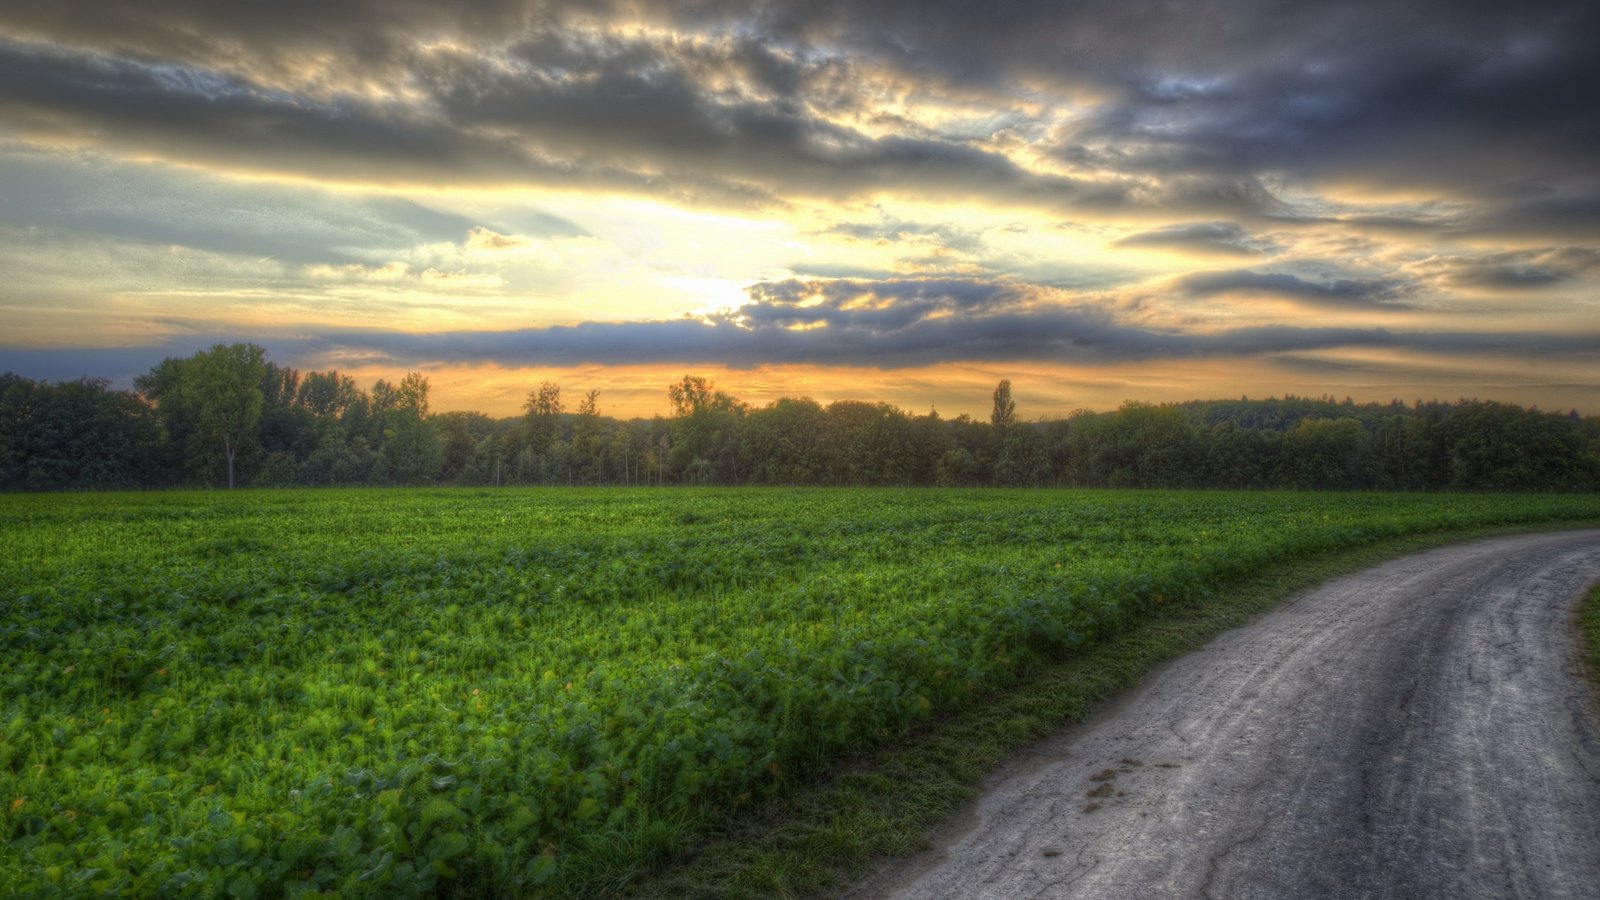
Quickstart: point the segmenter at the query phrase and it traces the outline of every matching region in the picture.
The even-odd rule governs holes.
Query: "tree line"
[[[1600,487],[1600,419],[1487,401],[1357,403],[1325,397],[1125,405],[1113,412],[1080,411],[1062,420],[1020,421],[1008,380],[998,383],[989,420],[910,413],[888,403],[783,398],[757,408],[690,374],[666,389],[671,415],[623,420],[603,415],[597,390],[576,397],[549,381],[531,389],[519,418],[430,410],[428,377],[416,372],[363,389],[339,371],[302,372],[275,363],[255,344],[220,344],[187,358],[167,358],[123,392],[96,378],[53,383],[0,374],[0,490],[112,489],[193,486],[489,485],[831,485],[1046,486],[1423,490],[1594,490]]]

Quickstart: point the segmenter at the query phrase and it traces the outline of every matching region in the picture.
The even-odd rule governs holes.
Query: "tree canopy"
[[[670,416],[625,420],[605,416],[599,391],[583,391],[574,409],[564,403],[562,386],[548,381],[530,389],[522,417],[498,419],[477,413],[432,411],[428,377],[416,372],[363,389],[339,371],[303,372],[268,361],[260,346],[220,343],[191,357],[166,359],[122,392],[94,380],[51,383],[0,374],[0,490],[41,490],[223,485],[670,485],[677,484],[1039,486],[1416,490],[1594,490],[1600,487],[1600,419],[1485,401],[1368,403],[1297,397],[1125,405],[1114,412],[1081,412],[1051,422],[1021,419],[1008,379],[996,385],[990,421],[912,414],[891,404],[788,397],[754,408],[701,376],[687,375],[664,389]]]
[[[220,452],[226,471],[227,487],[234,488],[236,463],[241,450],[253,447],[258,437],[268,375],[279,376],[280,370],[268,370],[263,348],[252,344],[218,344],[187,359],[168,359],[149,374],[136,380],[136,388],[151,402],[170,433],[182,433],[198,468],[210,466],[208,454]]]

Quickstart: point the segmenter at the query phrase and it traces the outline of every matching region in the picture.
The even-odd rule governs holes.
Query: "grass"
[[[1580,605],[1578,621],[1585,669],[1593,684],[1600,690],[1600,585],[1596,585]]]
[[[1030,744],[1081,721],[1107,699],[1132,687],[1155,667],[1199,647],[1217,635],[1271,609],[1292,594],[1338,576],[1441,545],[1497,535],[1597,525],[1591,519],[1566,523],[1466,529],[1399,537],[1325,557],[1282,564],[1246,578],[1202,603],[1171,607],[1095,645],[1059,658],[1023,683],[938,720],[895,744],[841,764],[834,777],[772,800],[673,864],[630,884],[621,894],[631,899],[812,897],[828,895],[892,858],[905,857],[928,847],[930,834],[978,796],[983,779]],[[1580,618],[1589,672],[1600,688],[1600,589],[1598,585],[1582,607]]]

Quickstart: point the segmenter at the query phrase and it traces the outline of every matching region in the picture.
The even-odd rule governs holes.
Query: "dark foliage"
[[[253,486],[431,484],[478,485],[662,485],[683,484],[1033,486],[1366,490],[1590,491],[1600,487],[1600,420],[1488,401],[1359,403],[1325,397],[1125,405],[1112,413],[1079,412],[1064,420],[1028,423],[1018,419],[1007,381],[997,387],[992,421],[910,414],[890,404],[786,398],[756,409],[698,377],[687,376],[667,389],[673,416],[623,421],[601,415],[599,394],[592,391],[570,412],[554,383],[533,388],[523,418],[494,419],[474,412],[430,413],[427,377],[411,372],[396,385],[380,380],[367,391],[336,371],[303,373],[267,361],[243,405],[260,413],[228,448],[237,452],[238,483]],[[170,358],[137,380],[137,392],[112,391],[104,381],[36,382],[11,374],[0,375],[0,490],[102,489],[226,484],[225,474],[190,380],[204,376],[197,361],[220,347],[187,360]]]

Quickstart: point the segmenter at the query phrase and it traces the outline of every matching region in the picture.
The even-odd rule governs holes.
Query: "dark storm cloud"
[[[1125,237],[1115,242],[1118,246],[1166,248],[1196,252],[1226,255],[1257,255],[1275,248],[1271,242],[1255,238],[1239,225],[1229,222],[1197,222],[1169,226],[1142,232]]]
[[[772,201],[764,192],[714,176],[690,172],[671,179],[602,160],[580,164],[535,153],[519,135],[463,129],[425,108],[339,99],[315,100],[261,88],[242,80],[122,60],[78,56],[0,40],[0,120],[69,140],[99,138],[121,150],[266,172],[304,174],[359,182],[480,184],[533,183],[574,189],[603,188],[730,204]]]
[[[1482,194],[1534,174],[1586,171],[1600,144],[1600,125],[1590,113],[1600,99],[1600,55],[1595,54],[1596,6],[1590,3],[1498,4],[1303,4],[1266,6],[1273,15],[1253,20],[1245,8],[1226,15],[1240,36],[1262,38],[1253,48],[1225,38],[1217,46],[1198,41],[1162,47],[1139,79],[1137,63],[1120,73],[1127,88],[1121,99],[1098,110],[1091,121],[1063,137],[1060,152],[1071,158],[1086,158],[1112,170],[1212,173],[1284,172],[1303,177],[1355,177],[1372,182]],[[1232,62],[1213,55],[1218,46],[1238,52]]]
[[[1600,187],[1593,184],[1570,188],[1556,187],[1540,184],[1532,187],[1525,196],[1517,196],[1485,204],[1452,229],[1452,233],[1470,237],[1559,240],[1600,240]]]
[[[307,53],[347,66],[345,74],[398,69],[418,39],[496,37],[526,29],[562,4],[519,0],[504,2],[439,3],[432,0],[283,0],[225,3],[208,0],[143,0],[137,3],[109,3],[98,0],[53,0],[0,4],[0,33],[150,61],[174,61],[208,68],[232,69],[247,65],[286,72],[298,68]]]
[[[279,92],[266,91],[238,78],[210,78],[143,63],[76,55],[0,40],[0,110],[33,129],[53,129],[114,138],[116,142],[148,152],[166,152],[179,159],[224,157],[252,162],[258,167],[291,170],[307,167],[350,177],[410,172],[420,177],[441,167],[455,168],[465,176],[507,171],[529,162],[509,146],[471,139],[398,107],[389,111],[332,102],[316,103]]]
[[[1392,214],[1364,214],[1345,216],[1330,220],[1362,230],[1379,232],[1413,233],[1443,230],[1457,223],[1451,219],[1436,217],[1396,215]]]
[[[946,279],[804,281],[793,279],[748,287],[749,302],[725,314],[703,319],[599,323],[508,331],[412,334],[356,329],[337,330],[294,342],[294,354],[359,356],[380,364],[412,366],[489,361],[507,366],[706,364],[745,368],[769,364],[845,365],[892,369],[961,361],[1043,361],[1089,365],[1209,358],[1261,358],[1342,348],[1386,348],[1448,355],[1495,357],[1522,354],[1583,356],[1600,351],[1600,334],[1405,332],[1376,328],[1263,326],[1199,332],[1154,329],[1119,322],[1111,310],[1091,305],[1070,305],[1051,293],[1026,284]]]
[[[964,361],[1027,361],[1090,365],[1228,358],[1276,359],[1335,349],[1374,348],[1435,354],[1464,361],[1532,356],[1584,360],[1600,352],[1600,334],[1414,332],[1369,328],[1266,326],[1197,333],[1152,329],[1119,323],[1106,310],[1053,304],[1016,307],[1021,289],[985,291],[982,286],[908,284],[836,289],[820,307],[802,307],[801,291],[781,284],[757,293],[737,314],[705,319],[596,323],[505,331],[457,331],[420,334],[369,329],[321,329],[317,334],[187,334],[155,346],[104,351],[3,349],[3,368],[35,378],[110,377],[123,385],[165,357],[188,355],[217,341],[252,340],[265,346],[276,360],[299,366],[373,365],[416,368],[453,364],[495,364],[507,367],[605,365],[702,365],[750,368],[766,365],[841,365],[889,370]],[[853,295],[870,304],[859,307],[848,300]]]
[[[396,366],[423,367],[436,364],[489,362],[509,367],[528,366],[703,364],[741,368],[783,364],[856,366],[888,370],[963,361],[1033,361],[1088,365],[1213,358],[1252,358],[1344,348],[1384,348],[1465,356],[1502,357],[1523,354],[1583,357],[1600,351],[1600,335],[1503,334],[1487,336],[1447,332],[1396,332],[1384,329],[1264,327],[1195,334],[1159,331],[1119,324],[1094,311],[1059,308],[1022,313],[1005,311],[974,316],[920,318],[886,327],[871,313],[842,317],[843,324],[808,330],[745,326],[727,321],[680,320],[660,322],[596,323],[502,332],[455,332],[420,334],[351,330],[263,343],[295,357],[319,358],[326,354]]]
[[[1535,250],[1508,251],[1483,255],[1452,258],[1441,262],[1443,279],[1451,285],[1517,291],[1553,286],[1565,283],[1586,274],[1600,272],[1600,251],[1579,247],[1563,247]]]
[[[992,197],[1064,210],[1076,203],[1114,207],[1129,202],[1125,188],[1027,172],[1004,156],[958,142],[891,135],[871,137],[807,115],[786,102],[707,96],[682,50],[604,39],[579,44],[569,65],[521,67],[509,73],[501,62],[444,53],[415,57],[407,81],[431,94],[425,103],[382,102],[343,96],[316,98],[265,88],[238,76],[114,58],[90,57],[0,39],[0,109],[28,129],[78,139],[88,136],[141,152],[261,170],[380,182],[523,183],[626,190],[722,203],[773,203],[773,192],[843,197],[871,190],[910,188],[937,197]]]
[[[1355,176],[1410,186],[1422,184],[1474,193],[1538,175],[1558,194],[1573,188],[1555,173],[1590,172],[1600,146],[1600,61],[1600,6],[1584,0],[1508,4],[1439,1],[1310,3],[1293,0],[1243,0],[1223,6],[1145,1],[1065,4],[1040,0],[1006,3],[1003,16],[984,3],[943,4],[933,11],[912,0],[860,4],[841,1],[760,5],[759,28],[785,39],[833,43],[919,71],[998,85],[1020,74],[1091,86],[1111,98],[1088,122],[1062,136],[1058,148],[1064,157],[1117,172],[1235,176],[1280,171],[1305,176]],[[704,22],[738,14],[738,3],[696,3]]]
[[[913,187],[942,196],[999,196],[1065,208],[1075,202],[1118,203],[1125,199],[1119,189],[1026,172],[1004,156],[955,141],[893,135],[874,137],[819,119],[783,96],[713,95],[702,82],[706,71],[727,72],[731,53],[613,38],[592,38],[577,42],[551,39],[514,50],[515,74],[509,77],[500,62],[464,55],[431,59],[416,74],[458,128],[513,133],[564,159],[599,158],[626,168],[662,170],[666,177],[701,170],[784,194],[849,196],[876,189]]]
[[[1142,2],[1059,3],[1041,0],[1008,3],[1003,16],[981,3],[858,2],[697,2],[632,5],[642,16],[683,27],[756,36],[745,51],[750,71],[771,89],[793,96],[804,82],[792,64],[765,46],[819,48],[966,82],[1002,84],[1020,75],[1047,75],[1117,91],[1119,101],[1097,126],[1105,134],[1162,149],[1184,168],[1246,170],[1363,155],[1388,144],[1390,136],[1490,137],[1494,146],[1461,144],[1435,165],[1503,150],[1506,141],[1563,155],[1593,148],[1597,127],[1591,116],[1600,66],[1592,51],[1597,12],[1587,2],[1463,3],[1439,1],[1320,4],[1277,0],[1241,0],[1220,13],[1213,6]],[[464,5],[363,0],[221,5],[203,0],[153,0],[133,6],[62,0],[48,4],[6,4],[0,27],[22,36],[144,58],[179,60],[210,68],[277,60],[312,51],[334,53],[366,67],[406,69],[416,44],[436,40],[482,41],[529,33],[528,54],[567,65],[582,51],[553,37],[577,10],[599,22],[620,18],[603,4],[495,1]]]
[[[1590,2],[1464,3],[1428,0],[1326,4],[1251,0],[1226,5],[1018,0],[998,14],[989,4],[811,0],[752,4],[706,0],[609,5],[519,0],[465,4],[328,0],[249,4],[156,0],[130,5],[60,0],[0,5],[0,34],[63,48],[50,55],[11,41],[0,60],[0,90],[10,111],[156,152],[346,177],[516,180],[662,191],[664,183],[692,196],[757,199],[798,193],[838,196],[905,187],[1051,207],[1171,207],[1225,214],[1272,211],[1276,201],[1257,179],[1264,174],[1356,178],[1486,196],[1514,184],[1539,188],[1554,216],[1569,208],[1575,228],[1595,221],[1572,174],[1590,172],[1600,149],[1599,11]],[[864,102],[852,93],[860,66],[892,69],[913,81],[991,91],[1000,105],[1023,83],[1089,91],[1098,100],[1053,138],[1059,157],[1111,180],[1097,184],[1027,171],[962,136],[910,129],[868,137],[820,118]],[[401,85],[417,93],[416,106],[384,105],[361,91]],[[1482,227],[1511,227],[1534,210],[1501,197],[1502,211]],[[678,29],[675,36],[606,30],[628,19]]]
[[[1380,304],[1391,306],[1411,288],[1406,282],[1392,279],[1339,279],[1328,281],[1310,281],[1288,273],[1266,273],[1247,270],[1227,270],[1194,273],[1180,277],[1174,284],[1185,294],[1199,297],[1223,294],[1255,294],[1281,297],[1310,303],[1344,308]]]
[[[218,342],[184,338],[146,346],[105,348],[17,348],[0,346],[0,372],[11,372],[34,380],[71,381],[86,377],[107,379],[118,389],[130,389],[134,378],[147,372],[165,358],[190,356]]]
[[[941,315],[969,316],[1023,303],[1028,289],[1003,282],[948,279],[867,281],[847,280],[816,282],[792,279],[778,282],[761,282],[747,289],[752,301],[717,318],[752,330],[785,329],[802,326],[822,326],[849,331],[883,333],[902,329]]]

